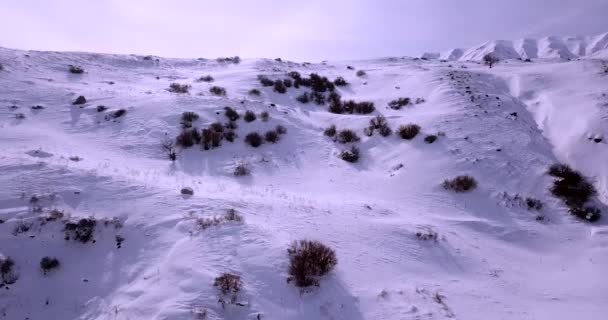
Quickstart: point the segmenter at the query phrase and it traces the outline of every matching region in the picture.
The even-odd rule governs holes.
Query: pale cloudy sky
[[[551,35],[588,35],[608,32],[608,0],[300,0],[48,0],[0,0],[0,47],[26,49],[151,54],[174,57],[210,57],[236,55],[243,57],[280,57],[298,60],[344,59],[388,56],[416,55],[426,51],[437,51],[458,47],[467,47],[492,39],[513,39]]]

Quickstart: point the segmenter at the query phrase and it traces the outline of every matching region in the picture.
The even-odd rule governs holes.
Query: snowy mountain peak
[[[451,61],[480,61],[485,54],[492,53],[502,60],[509,59],[560,59],[573,59],[581,57],[602,58],[608,57],[608,32],[594,36],[550,36],[537,39],[501,40],[488,41],[477,46],[467,49],[454,49],[439,53],[426,53],[421,56],[427,59],[439,59]]]

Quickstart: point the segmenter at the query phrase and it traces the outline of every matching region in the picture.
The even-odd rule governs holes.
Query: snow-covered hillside
[[[489,68],[478,63],[398,58],[313,64],[271,60],[245,60],[237,64],[203,59],[179,59],[103,54],[40,52],[0,49],[0,184],[0,255],[15,262],[0,291],[0,319],[308,319],[604,319],[608,313],[608,229],[605,218],[593,224],[573,217],[563,203],[548,191],[554,179],[545,173],[551,164],[566,163],[590,178],[598,192],[593,204],[605,212],[608,201],[608,62],[600,59],[511,61]],[[282,94],[260,84],[258,74],[273,80],[288,78],[291,71],[345,79],[349,85],[336,87],[343,100],[372,101],[376,110],[369,114],[338,114],[328,112],[328,105],[298,102],[296,98],[310,89],[290,87]],[[339,264],[321,280],[318,288],[302,292],[288,281],[288,244],[299,239],[317,239],[335,250]],[[160,144],[174,139],[182,130],[182,112],[192,111],[200,116],[191,124],[201,130],[215,122],[227,123],[224,107],[233,107],[241,116],[233,143],[224,140],[219,148],[177,148],[177,161],[171,162]],[[452,59],[474,60],[492,47],[510,48],[519,56],[523,47],[527,57],[552,56],[553,44],[563,40],[517,44],[497,42],[474,50],[452,52]],[[214,279],[225,272],[240,275],[243,285],[235,304],[220,305]],[[249,132],[266,132],[280,125],[287,130],[276,143],[265,143],[256,149],[243,141]],[[477,188],[462,194],[443,189],[443,180],[469,174],[477,180]],[[323,134],[332,123],[339,129],[353,129],[361,139],[344,145]],[[366,136],[364,130],[375,116],[384,115],[394,134]],[[607,44],[599,38],[584,38],[584,47],[567,43],[568,52],[599,53]],[[421,133],[409,141],[395,133],[400,125],[419,124]],[[360,161],[350,164],[338,156],[355,144],[360,150]],[[39,261],[46,256],[58,258],[59,267],[43,273]],[[389,101],[408,96],[413,102],[397,110],[388,107]],[[171,83],[191,85],[187,94],[167,91]],[[541,200],[542,209],[528,208],[525,197]],[[232,173],[241,164],[252,172],[240,178]],[[248,123],[242,119],[246,110],[254,111],[258,118]],[[211,86],[225,87],[226,96],[210,94]],[[69,73],[69,65],[83,66],[84,73]],[[231,208],[244,219],[225,218]],[[193,188],[193,196],[179,193],[185,187]],[[214,82],[194,81],[209,74]],[[72,105],[81,94],[87,103]],[[92,230],[91,240],[78,231]],[[260,118],[264,110],[270,116],[266,122]]]
[[[538,39],[523,39],[512,41],[507,40],[489,41],[474,47],[467,49],[454,49],[446,51],[442,53],[425,53],[422,57],[430,59],[439,59],[451,61],[481,61],[484,55],[492,53],[502,60],[505,59],[563,59],[568,60],[582,57],[599,58],[608,59],[608,33],[595,36],[587,36],[565,37],[551,36]]]

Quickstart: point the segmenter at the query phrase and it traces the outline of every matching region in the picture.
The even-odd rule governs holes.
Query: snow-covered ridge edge
[[[502,60],[509,59],[573,59],[585,57],[594,58],[608,58],[608,32],[594,36],[550,36],[537,39],[501,40],[488,41],[477,46],[467,49],[456,48],[440,53],[424,53],[421,57],[427,59],[438,59],[452,61],[480,61],[487,53],[492,53]]]

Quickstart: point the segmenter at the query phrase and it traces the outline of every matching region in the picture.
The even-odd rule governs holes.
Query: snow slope
[[[454,61],[481,61],[484,56],[489,53],[494,53],[500,60],[515,59],[573,59],[582,57],[601,58],[608,58],[608,32],[600,35],[592,36],[561,37],[553,36],[536,39],[522,39],[513,41],[507,40],[488,41],[477,46],[467,49],[455,49],[440,53],[425,53],[422,57]]]
[[[604,319],[608,311],[608,284],[604,281],[608,259],[608,227],[604,219],[592,225],[571,218],[563,204],[547,191],[552,180],[544,174],[549,165],[563,161],[593,178],[602,210],[608,201],[607,143],[592,140],[607,135],[608,108],[606,63],[600,60],[519,62],[501,63],[491,69],[472,62],[452,63],[407,59],[386,59],[308,64],[269,60],[246,60],[237,65],[208,60],[153,58],[138,56],[22,51],[0,48],[0,103],[3,109],[0,115],[0,183],[0,254],[13,258],[20,279],[0,290],[0,319],[197,319],[205,309],[207,319],[591,319]],[[278,78],[293,70],[345,78],[351,85],[338,89],[344,98],[374,101],[377,110],[372,115],[338,115],[327,112],[327,107],[295,101],[302,88],[279,94],[257,83],[257,74]],[[237,141],[206,152],[197,147],[180,151],[176,163],[170,162],[160,149],[161,140],[178,135],[182,111],[198,112],[197,127],[224,120],[223,107],[270,113],[270,121],[239,122]],[[287,247],[291,241],[305,238],[318,239],[336,250],[339,262],[335,270],[321,281],[320,287],[303,294],[287,281]],[[95,243],[66,242],[61,222],[45,220],[54,208],[73,218],[93,216],[100,221],[94,235]],[[359,131],[362,160],[352,165],[336,157],[345,148],[322,134],[330,124]],[[401,124],[420,124],[423,133],[409,142],[394,135],[365,137],[361,131],[375,114],[384,114],[394,131]],[[218,304],[214,278],[225,271],[240,274],[245,285],[238,301],[244,306]],[[280,124],[288,129],[281,142],[253,148],[242,142],[247,132],[268,130]],[[456,194],[442,189],[441,181],[462,174],[474,175],[480,186],[470,193]],[[245,219],[201,229],[195,220],[221,215],[228,209],[236,209]],[[426,102],[394,110],[385,107],[389,101],[403,96],[424,98]],[[513,198],[514,194],[539,198],[545,205],[540,212],[529,211]],[[42,256],[58,257],[61,267],[45,275],[38,268]],[[250,177],[235,178],[231,172],[237,163],[245,163],[253,170]],[[166,91],[171,82],[191,84],[190,94],[177,94]],[[474,60],[487,49],[450,53],[455,59]],[[586,54],[595,53],[605,46],[598,38],[586,38]],[[212,84],[226,87],[227,97],[215,97],[207,91]],[[437,232],[438,241],[419,241],[416,232]],[[525,52],[548,52],[549,45],[531,42]],[[120,107],[128,110],[125,116],[107,121],[104,116]],[[69,64],[82,65],[87,72],[77,75],[66,72]],[[446,133],[431,145],[423,142],[424,134]],[[216,80],[211,84],[192,81],[209,73]],[[89,101],[81,107],[70,104],[81,94]],[[179,194],[182,187],[193,187],[193,197]],[[246,94],[253,87],[262,91],[260,98]],[[110,110],[97,113],[96,106],[105,104]],[[366,77],[356,77],[356,70],[366,70]],[[503,52],[515,54],[523,45]],[[502,47],[511,48],[509,43],[495,42]],[[117,234],[125,239],[118,247]]]

